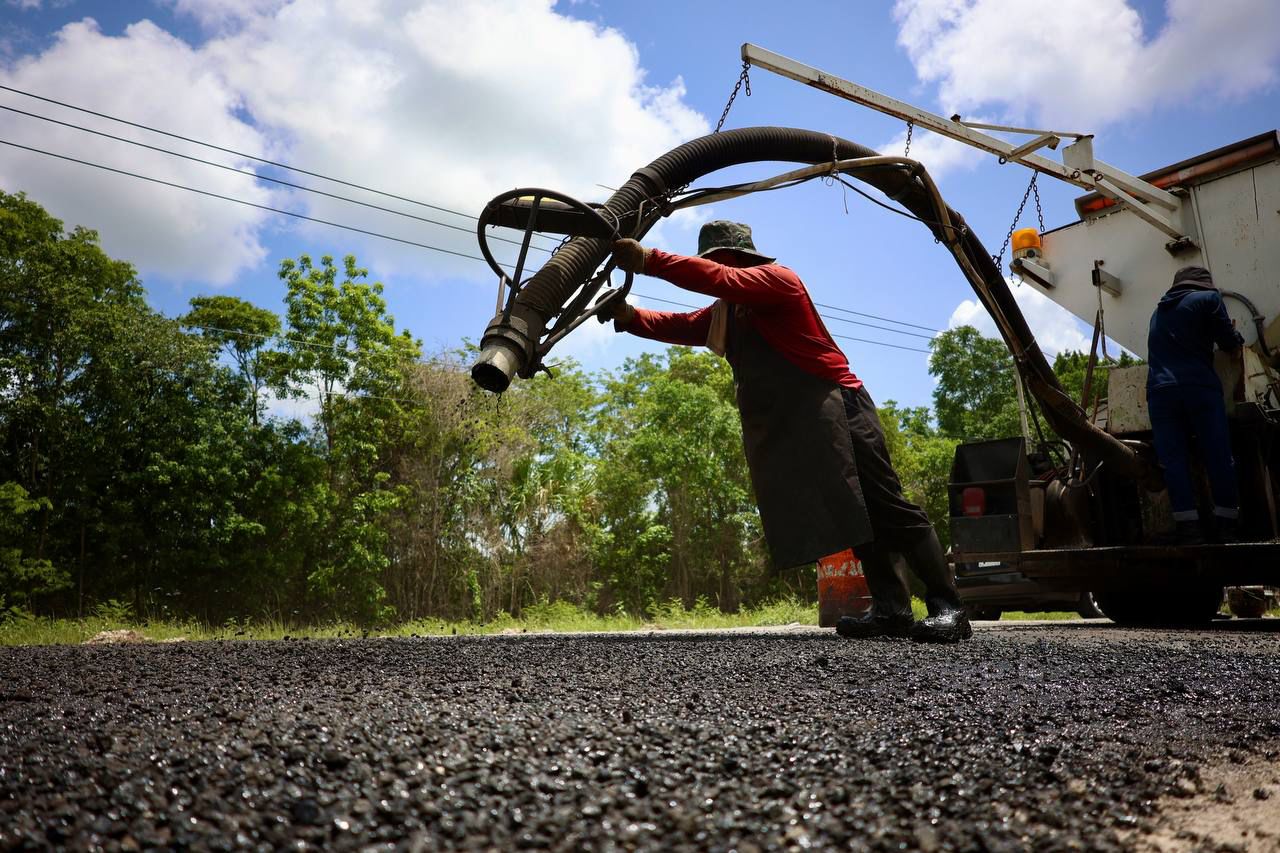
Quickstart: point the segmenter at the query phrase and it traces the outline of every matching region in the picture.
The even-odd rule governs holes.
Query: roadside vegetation
[[[106,256],[91,229],[67,229],[28,197],[0,192],[0,642],[72,641],[111,626],[138,627],[156,637],[324,636],[374,631],[394,634],[719,626],[815,620],[813,569],[776,576],[768,565],[742,450],[730,369],[715,355],[679,347],[629,360],[615,372],[587,373],[569,361],[494,398],[468,379],[468,352],[423,353],[421,343],[388,312],[381,288],[353,258],[285,259],[278,270],[283,300],[280,313],[228,296],[198,296],[182,318],[164,318],[147,305],[143,284],[130,264]],[[1017,432],[1012,363],[1003,346],[964,326],[935,337],[930,371],[939,379],[934,409],[898,407],[883,388],[881,415],[906,492],[926,508],[946,541],[946,479],[956,442]],[[1083,356],[1066,354],[1060,365],[1083,364]]]
[[[372,628],[349,622],[298,626],[275,621],[230,619],[217,627],[194,620],[142,622],[131,617],[126,608],[113,601],[99,607],[94,615],[81,619],[64,619],[21,614],[0,623],[0,645],[82,644],[106,632],[130,631],[151,642],[229,640],[334,639],[361,637],[409,637],[581,632],[586,633],[655,630],[704,630],[817,624],[817,605],[791,598],[727,614],[703,599],[688,609],[677,599],[651,608],[641,616],[624,613],[598,614],[563,601],[535,603],[524,608],[519,619],[502,612],[489,622],[422,619]]]

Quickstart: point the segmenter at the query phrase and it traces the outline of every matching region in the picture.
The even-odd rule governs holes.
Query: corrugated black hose
[[[654,216],[670,193],[720,169],[746,163],[776,161],[812,164],[878,156],[872,149],[825,133],[792,128],[758,127],[731,130],[705,136],[681,145],[636,172],[603,206],[620,223],[620,232],[640,239],[658,218]],[[1002,274],[975,234],[963,225],[963,217],[948,208],[951,223],[960,231],[960,250],[969,263],[965,272],[984,307],[990,312],[1051,425],[1061,435],[1096,449],[1114,468],[1137,475],[1144,467],[1132,449],[1089,423],[1082,409],[1063,390],[1040,349]],[[578,236],[569,241],[530,280],[517,297],[507,323],[497,314],[481,340],[481,355],[472,369],[473,379],[487,391],[505,391],[513,375],[529,376],[536,366],[534,353],[548,323],[612,251],[608,240]],[[861,171],[855,176],[876,188],[924,221],[937,240],[947,240],[931,195],[908,168]]]

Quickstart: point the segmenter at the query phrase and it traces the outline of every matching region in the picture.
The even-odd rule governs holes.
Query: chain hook
[[[907,130],[904,154],[904,158],[909,157],[910,150],[914,126],[914,120],[909,119],[907,122]]]
[[[749,73],[750,64],[748,60],[743,60],[741,72],[735,84],[713,133],[719,133],[725,123],[736,98],[740,90],[745,85],[745,93],[747,97],[751,96]]]
[[[1040,234],[1044,231],[1043,218],[1037,184],[1038,172],[1033,171],[1030,182],[1018,207],[1006,236],[998,254],[991,257],[998,269],[1002,269],[1003,257],[1010,244],[1013,232],[1021,218],[1028,200],[1034,193]]]

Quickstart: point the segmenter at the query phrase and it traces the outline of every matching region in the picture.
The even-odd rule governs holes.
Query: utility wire
[[[144,175],[20,144],[6,140],[0,139],[0,144],[134,178],[278,214],[376,237],[430,250],[476,260],[485,261],[482,257],[376,232],[273,207]]]
[[[487,263],[483,257],[385,234],[270,206],[161,179],[13,142],[8,140],[0,139],[0,144],[121,175],[234,203],[273,213],[421,248]],[[833,337],[911,351],[924,352],[929,351],[900,345],[841,335],[833,335]],[[688,304],[653,298],[657,301],[667,302],[689,308],[698,307]],[[857,325],[872,325],[846,320]],[[828,319],[842,319],[820,315]]]
[[[930,327],[857,311],[819,302],[814,302],[816,306],[852,315],[865,317],[882,321],[924,330],[935,334],[941,331]]]
[[[0,90],[6,91],[189,143],[230,154],[257,162],[393,199],[466,218],[475,221],[479,217],[449,208],[421,201],[268,159],[244,152],[178,134],[9,86],[0,85]],[[9,107],[2,107],[11,111],[170,154],[236,171],[240,170],[104,133]],[[815,302],[820,307],[938,333],[937,329]],[[269,178],[250,172],[242,172],[266,180],[324,195],[328,193]],[[901,215],[911,216],[874,199],[870,199]],[[330,196],[358,204],[364,203],[338,196]],[[373,205],[365,205],[381,210],[389,210]],[[409,215],[396,211],[388,211],[402,215]],[[423,220],[437,224],[434,220]]]
[[[5,85],[0,85],[0,90],[6,91],[189,143],[230,154],[257,162],[393,199],[466,218],[475,221],[479,217],[449,208],[421,201],[268,159],[244,152],[210,143]],[[11,107],[0,105],[2,109],[178,157],[251,176],[282,185],[469,233],[471,230],[337,195],[194,157]],[[816,302],[819,306],[846,313],[938,333],[937,329]],[[900,215],[912,216],[868,196],[856,187],[850,187],[873,201]],[[518,241],[495,237],[501,241],[519,245]],[[541,251],[555,251],[533,245]]]
[[[832,333],[833,338],[872,344],[903,350],[928,354],[932,351],[930,350],[908,347],[881,341],[877,341]],[[654,302],[664,303],[686,308],[695,309],[699,307],[686,303],[647,295],[632,291],[637,298],[644,299]]]
[[[0,85],[0,90],[10,92],[84,113],[143,130],[283,169],[400,201],[475,220],[476,216],[448,208],[380,190],[346,180],[335,178],[294,166],[174,133],[150,126],[5,85]]]
[[[474,229],[445,222],[309,187],[258,173],[149,144],[0,104],[0,109],[43,121],[135,146],[264,181],[387,213],[473,235]],[[493,235],[492,239],[520,246],[520,241]],[[531,248],[550,254],[554,250],[531,244]]]

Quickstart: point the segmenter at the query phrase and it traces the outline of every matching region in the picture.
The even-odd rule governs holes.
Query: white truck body
[[[1280,196],[1280,139],[1274,131],[1143,176],[1146,180],[1184,195],[1181,215],[1195,246],[1175,254],[1167,250],[1168,237],[1138,217],[1128,206],[1111,204],[1094,211],[1104,200],[1093,194],[1076,202],[1083,219],[1042,235],[1044,257],[1053,274],[1053,287],[1025,277],[1025,283],[1091,324],[1101,301],[1108,336],[1140,357],[1146,357],[1148,324],[1154,307],[1171,284],[1175,270],[1191,264],[1209,268],[1217,287],[1245,295],[1267,319],[1267,342],[1273,349],[1280,345]],[[1259,333],[1245,304],[1229,298],[1226,306],[1248,346],[1256,343]],[[1094,284],[1095,262],[1111,277],[1101,289]]]

